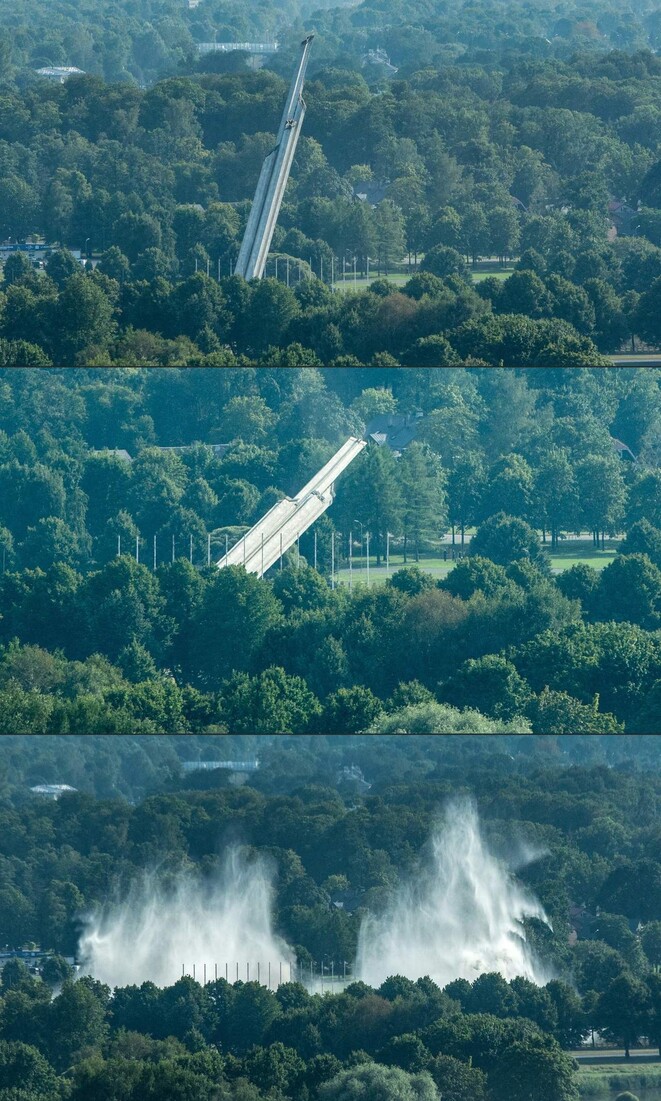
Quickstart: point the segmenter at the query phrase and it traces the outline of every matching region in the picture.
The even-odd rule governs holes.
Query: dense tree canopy
[[[0,418],[0,727],[8,732],[87,733],[337,731],[476,728],[495,723],[539,731],[656,730],[661,669],[658,653],[661,596],[655,438],[661,412],[658,371],[623,368],[577,370],[465,368],[218,368],[5,370],[0,376],[2,407]],[[385,417],[399,417],[415,438],[399,455],[374,437],[338,483],[334,504],[264,581],[238,567],[218,572],[213,565],[282,495],[295,494],[346,438]],[[628,528],[618,554],[600,573],[583,563],[555,576],[544,544],[550,531],[555,553],[564,535],[587,528],[599,542]],[[367,553],[378,567],[395,544],[404,552],[405,568],[370,589],[345,582],[363,576]],[[430,552],[452,557],[455,565],[439,581],[413,564]],[[625,430],[637,463],[617,458],[612,433]],[[466,529],[477,527],[466,554]],[[450,526],[453,544],[438,542]]]
[[[87,0],[73,20],[67,0],[52,0],[47,16],[36,0],[0,12],[0,239],[45,238],[55,248],[45,272],[33,270],[25,255],[13,254],[6,263],[0,303],[0,338],[7,363],[154,365],[258,362],[291,364],[374,363],[387,354],[397,363],[435,366],[474,361],[515,366],[591,366],[637,337],[658,346],[660,271],[658,110],[661,84],[658,21],[646,5],[625,18],[613,2],[598,11],[586,0],[572,0],[564,16],[512,0],[508,17],[493,3],[479,17],[469,3],[453,0],[439,13],[418,0],[387,13],[366,3],[353,15],[345,4],[246,5],[209,0],[186,9],[173,0]],[[249,288],[231,276],[262,159],[271,147],[302,28],[311,22],[316,33],[306,89],[307,116],[264,282]],[[204,43],[277,39],[281,48],[260,68],[249,67],[246,53],[200,53]],[[412,275],[400,291],[380,279],[365,293],[329,292],[355,270]],[[36,74],[50,65],[81,69],[62,84]],[[80,272],[67,249],[94,256],[95,271]],[[474,282],[470,269],[483,258],[493,258],[486,280]],[[504,281],[493,276],[508,257],[517,262]],[[379,62],[376,41],[393,60],[391,70]]]

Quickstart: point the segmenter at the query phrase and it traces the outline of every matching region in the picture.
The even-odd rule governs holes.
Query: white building
[[[70,76],[85,75],[84,71],[76,67],[53,66],[51,67],[45,67],[35,70],[38,74],[50,80],[63,84]]]
[[[34,794],[53,800],[59,799],[64,794],[78,790],[66,784],[42,784],[31,787],[30,791]]]

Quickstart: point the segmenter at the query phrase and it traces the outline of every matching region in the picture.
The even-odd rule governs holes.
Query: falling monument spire
[[[305,112],[305,104],[302,94],[310,47],[314,35],[310,34],[301,43],[302,51],[298,66],[290,86],[275,145],[264,160],[247,224],[234,272],[248,280],[262,277],[295,152]]]

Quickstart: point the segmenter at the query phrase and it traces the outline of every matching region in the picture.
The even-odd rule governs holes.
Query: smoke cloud
[[[237,962],[242,980],[246,978],[246,964],[250,964],[250,979],[256,979],[258,962],[261,968],[261,981],[266,982],[270,962],[272,986],[277,985],[280,962],[293,963],[292,949],[272,931],[272,878],[265,863],[260,860],[247,864],[237,847],[229,850],[217,879],[207,885],[191,875],[179,875],[168,888],[153,872],[134,885],[125,900],[108,906],[103,911],[88,915],[79,945],[80,973],[89,974],[113,987],[152,981],[159,986],[168,986],[182,976],[182,964],[187,974],[192,974],[194,963],[197,978],[201,981],[205,964],[209,981],[214,977],[214,965],[218,964],[218,977],[224,977],[227,963],[230,981],[235,980]]]
[[[474,979],[483,972],[499,971],[507,980],[521,975],[540,984],[547,980],[524,939],[523,920],[530,916],[548,922],[542,907],[515,882],[504,865],[488,851],[480,835],[476,809],[470,801],[452,803],[431,837],[431,859],[410,882],[400,887],[382,916],[367,915],[360,929],[356,972],[362,980],[376,988],[390,975],[400,974],[414,980],[428,974],[440,987],[457,978]]]

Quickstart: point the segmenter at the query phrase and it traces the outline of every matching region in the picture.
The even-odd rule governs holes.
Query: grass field
[[[472,277],[474,282],[478,282],[490,277],[500,280],[506,280],[512,273],[513,269],[511,268],[496,269],[487,271],[471,270]]]
[[[553,573],[560,573],[574,565],[583,563],[597,570],[601,570],[612,561],[617,552],[617,541],[607,541],[605,550],[595,550],[590,540],[578,540],[562,545],[558,552],[550,554]],[[391,552],[388,573],[384,563],[377,569],[375,556],[370,554],[369,571],[369,584],[383,584],[389,575],[406,566],[415,566],[439,579],[445,577],[456,563],[451,560],[445,561],[442,554],[422,556],[417,564],[410,554],[408,563],[404,563],[403,554]],[[351,572],[348,566],[344,566],[338,572],[338,578],[341,584],[367,584],[367,558],[355,555]],[[450,548],[448,548],[448,559],[450,559]]]
[[[623,1062],[606,1068],[602,1065],[582,1066],[577,1075],[577,1082],[580,1096],[588,1101],[613,1101],[617,1094],[624,1091],[631,1091],[642,1101],[656,1101],[661,1095],[661,1065],[650,1066],[643,1070],[639,1070]]]
[[[416,271],[412,270],[404,273],[393,273],[386,276],[371,272],[369,277],[357,275],[355,282],[352,271],[347,271],[343,279],[341,274],[335,281],[335,289],[341,291],[363,290],[375,280],[385,278],[397,286],[403,286]],[[501,269],[498,265],[487,263],[479,263],[476,269],[469,268],[473,281],[479,282],[491,276],[501,280],[507,279],[514,269],[512,265],[507,265]]]

